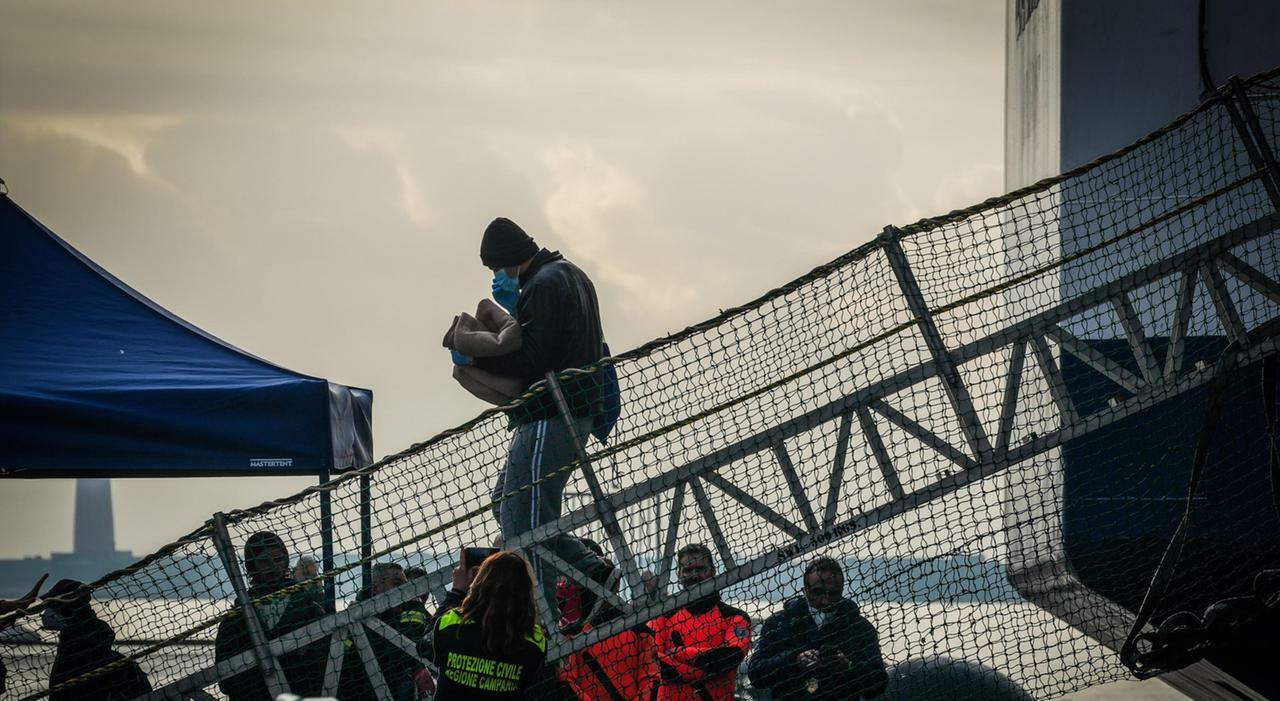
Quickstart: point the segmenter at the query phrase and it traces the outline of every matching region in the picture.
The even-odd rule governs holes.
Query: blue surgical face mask
[[[519,295],[519,280],[508,275],[504,269],[499,269],[495,273],[492,285],[493,299],[510,313],[515,313]]]
[[[62,615],[50,608],[47,608],[42,611],[41,619],[42,627],[52,631],[60,631],[66,628],[66,620]]]
[[[498,269],[495,273],[493,283],[493,289],[496,291],[500,289],[505,291],[514,292],[518,292],[519,288],[519,280],[508,275],[505,269]]]

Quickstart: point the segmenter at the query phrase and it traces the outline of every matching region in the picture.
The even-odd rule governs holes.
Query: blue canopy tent
[[[372,393],[287,370],[244,352],[178,318],[117,279],[46,228],[8,197],[0,180],[0,390],[0,477],[35,478],[63,477],[316,475],[326,481],[331,474],[372,464]],[[329,519],[325,502],[321,510],[327,560],[331,558]]]
[[[18,477],[228,475],[314,475],[365,466],[372,463],[371,392],[296,373],[243,352],[176,317],[102,269],[25,212],[7,196],[0,196],[0,393],[0,474]]]

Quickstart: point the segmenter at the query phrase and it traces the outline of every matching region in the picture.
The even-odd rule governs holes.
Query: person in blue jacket
[[[758,646],[748,664],[748,676],[754,687],[770,690],[775,701],[802,699],[821,701],[840,699],[868,699],[880,696],[886,688],[887,676],[875,628],[860,612],[855,603],[843,597],[844,576],[840,565],[831,557],[822,557],[809,564],[805,570],[803,596],[786,601],[782,610],[769,618],[761,630]]]

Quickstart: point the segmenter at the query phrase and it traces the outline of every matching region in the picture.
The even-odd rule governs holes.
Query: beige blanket
[[[519,350],[522,344],[521,329],[515,318],[492,300],[485,298],[479,302],[475,315],[463,313],[455,317],[443,340],[444,347],[472,357],[491,357],[503,355]],[[469,366],[455,365],[453,369],[453,378],[464,388],[478,398],[495,405],[505,405],[525,389],[523,380],[502,376]]]

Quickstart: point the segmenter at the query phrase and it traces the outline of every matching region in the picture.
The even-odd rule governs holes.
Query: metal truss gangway
[[[979,338],[949,347],[918,283],[897,229],[886,228],[878,243],[912,318],[892,333],[917,332],[928,350],[923,361],[753,434],[712,448],[695,458],[618,490],[607,491],[593,464],[621,447],[589,453],[579,435],[577,468],[588,485],[592,501],[507,543],[617,606],[624,615],[573,639],[554,639],[548,655],[555,660],[714,591],[722,590],[923,506],[1179,396],[1213,383],[1219,370],[1211,364],[1186,362],[1185,342],[1195,299],[1208,297],[1216,323],[1239,349],[1240,366],[1280,353],[1280,318],[1250,321],[1239,311],[1241,293],[1280,306],[1280,280],[1275,267],[1246,262],[1245,248],[1280,257],[1280,172],[1251,106],[1238,88],[1223,100],[1254,170],[1245,180],[1263,185],[1270,207],[1240,224],[1209,233],[1198,243],[1154,259],[1106,282],[1080,289],[1060,288],[1054,303]],[[324,693],[335,691],[347,640],[353,641],[382,701],[391,699],[368,639],[376,634],[414,655],[417,643],[403,638],[375,616],[412,598],[439,591],[451,572],[443,567],[424,578],[361,602],[281,637],[268,639],[254,626],[255,648],[166,684],[147,698],[182,698],[231,675],[261,667],[273,691],[284,690],[276,657],[327,638],[330,652]],[[690,589],[653,596],[642,594],[639,536],[619,527],[620,512],[653,499],[668,506],[659,558],[647,565],[662,583],[670,577],[686,505],[691,500],[724,565],[713,578]],[[604,532],[627,584],[618,594],[568,565],[543,545],[549,538],[586,529]],[[928,484],[907,483],[880,429],[887,422],[925,446],[946,469]],[[805,471],[825,474],[825,492],[817,496],[801,484],[796,456],[787,448],[790,439],[823,426],[836,435],[835,446],[823,464],[805,463]],[[982,421],[960,367],[985,358],[1005,368],[996,422]],[[1067,355],[1093,369],[1116,387],[1116,399],[1088,411],[1074,403],[1062,373]],[[750,493],[726,467],[751,455],[768,463],[793,506],[785,513]],[[724,520],[711,497],[713,490],[748,511],[765,537],[761,553],[741,558],[730,545]],[[1130,358],[1121,363],[1072,331],[1070,319],[1102,313],[1118,317]],[[925,383],[944,388],[930,396],[930,414],[946,414],[960,429],[961,441],[940,434],[891,402],[893,396]],[[1014,438],[1032,368],[1048,392],[1055,429]],[[891,498],[849,515],[840,514],[849,471],[875,476]],[[1154,296],[1136,294],[1154,285],[1171,285],[1178,291],[1172,310],[1158,305]],[[1170,331],[1162,361],[1153,349],[1150,319],[1162,318]],[[224,527],[219,542],[251,621],[254,615],[237,574]],[[850,464],[855,429],[869,462]],[[564,405],[559,379],[550,375],[546,387]],[[547,601],[541,611],[552,629]]]

